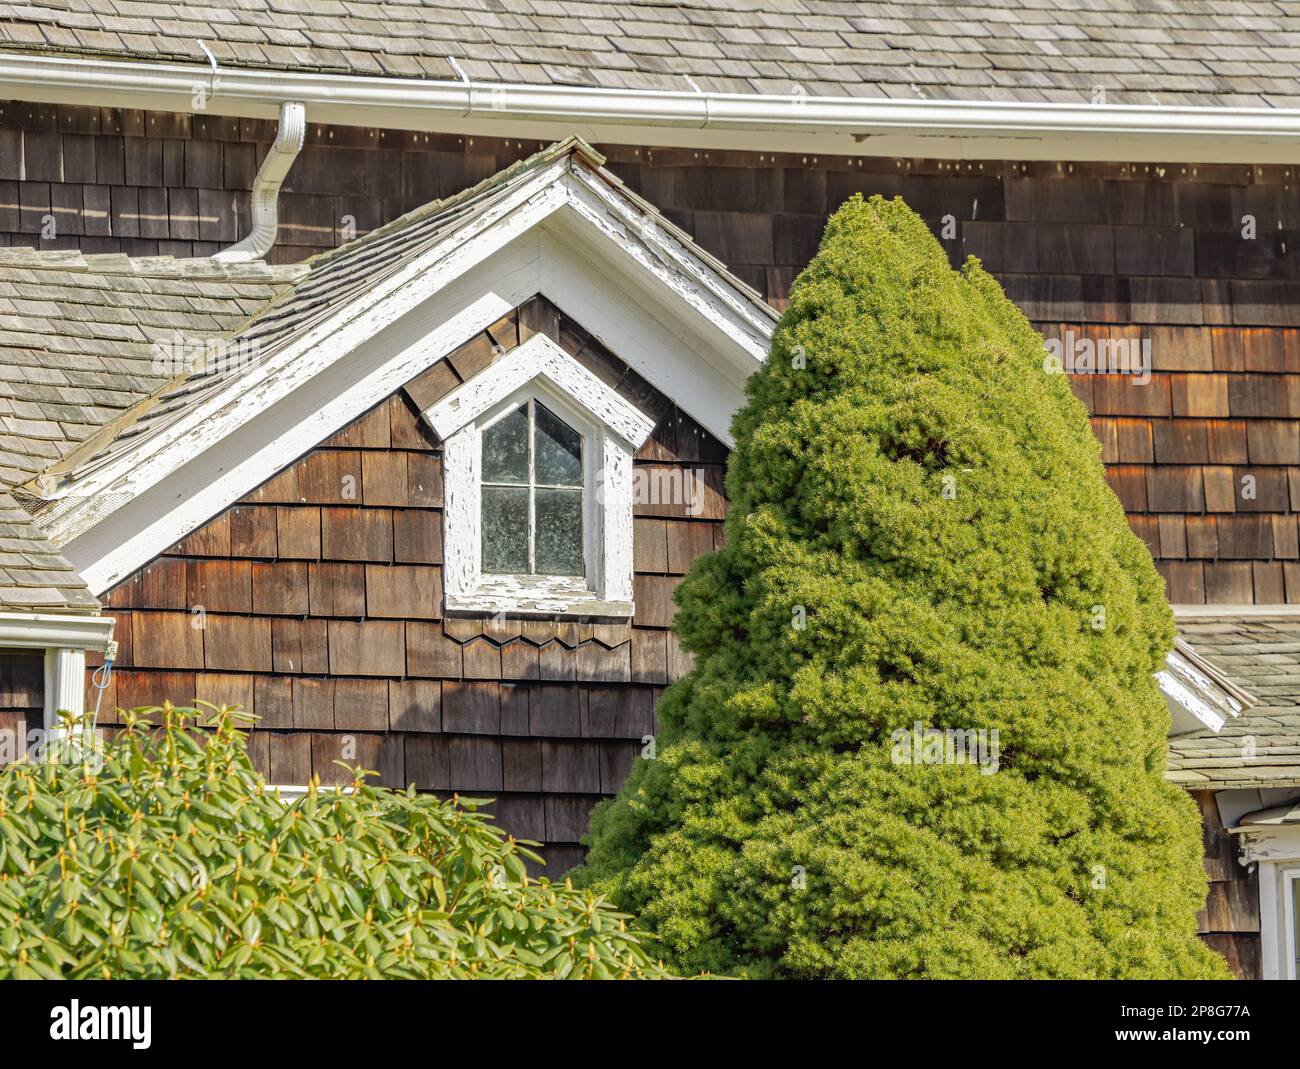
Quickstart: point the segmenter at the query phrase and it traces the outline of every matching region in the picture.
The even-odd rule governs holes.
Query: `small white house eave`
[[[80,717],[85,708],[87,652],[106,652],[112,644],[115,620],[112,616],[47,613],[0,612],[0,648],[38,650],[44,655],[44,694],[43,727],[46,731],[53,730],[60,711]]]
[[[38,649],[53,647],[95,651],[104,651],[112,640],[115,621],[113,616],[0,612],[0,647]]]

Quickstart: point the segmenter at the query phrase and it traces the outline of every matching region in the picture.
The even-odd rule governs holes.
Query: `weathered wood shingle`
[[[440,375],[432,369],[322,443],[117,586],[105,597],[123,647],[107,701],[124,706],[193,699],[240,704],[258,718],[249,752],[274,782],[343,781],[339,761],[376,770],[387,785],[497,797],[497,815],[512,833],[544,841],[552,873],[574,864],[591,807],[615,791],[655,726],[654,704],[660,689],[690,668],[671,632],[671,592],[693,560],[720,542],[720,498],[706,496],[701,475],[698,500],[670,503],[671,520],[640,516],[636,530],[637,618],[623,623],[444,615],[442,605],[441,446],[421,425],[416,401]],[[637,464],[660,473],[636,512],[660,511],[657,493],[690,493],[697,470],[724,464],[726,449],[552,305],[539,298],[520,308],[439,365],[458,383],[456,368],[480,367],[465,352],[497,357],[541,330],[661,416]],[[351,476],[348,493],[335,492]]]
[[[833,95],[1087,102],[1098,85],[1108,88],[1108,102],[1294,107],[1296,70],[1291,56],[1260,54],[1260,41],[1287,41],[1300,27],[1296,14],[1266,0],[1243,0],[1225,7],[1154,6],[1111,0],[1073,8],[1041,0],[1012,0],[951,11],[869,1],[848,5],[822,0],[762,0],[749,4],[610,5],[581,0],[559,5],[522,0],[483,4],[398,0],[380,5],[272,5],[267,9],[228,0],[194,0],[182,13],[162,0],[136,0],[127,13],[107,0],[52,0],[0,21],[0,40],[6,49],[207,64],[200,40],[222,66],[456,81],[464,74],[481,81],[679,91],[694,84],[709,92],[788,94],[795,91]],[[216,168],[248,182],[250,161],[198,154],[185,160],[187,184],[204,185]],[[335,175],[337,188],[361,192],[352,173]],[[400,190],[412,177],[393,167],[389,183]],[[134,167],[160,166],[158,160],[137,160]],[[58,174],[48,156],[43,174]]]

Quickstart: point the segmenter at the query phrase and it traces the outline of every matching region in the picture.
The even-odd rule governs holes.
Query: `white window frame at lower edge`
[[[41,650],[44,654],[44,695],[43,728],[47,731],[55,730],[59,711],[79,716],[85,712],[85,655],[88,650],[103,652],[111,642],[115,620],[110,616],[88,616],[68,614],[0,613],[0,648]]]
[[[544,335],[536,335],[454,390],[424,414],[444,442],[444,591],[446,612],[576,617],[629,618],[633,615],[633,455],[653,429],[653,422]],[[482,572],[481,519],[481,432],[504,412],[530,399],[540,400],[584,436],[584,577],[490,575]]]

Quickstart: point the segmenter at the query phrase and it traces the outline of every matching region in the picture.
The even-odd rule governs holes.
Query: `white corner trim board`
[[[178,112],[192,112],[195,85],[211,85],[204,109],[213,114],[272,119],[284,100],[303,101],[311,122],[370,127],[556,140],[581,128],[593,142],[886,157],[913,156],[971,159],[1047,159],[1293,163],[1300,136],[1300,109],[1094,104],[1081,90],[1079,103],[1009,102],[816,95],[798,91],[780,94],[621,89],[349,75],[222,67],[216,74],[206,65],[0,52],[0,95],[17,100],[100,106],[110,97],[118,106]]]
[[[579,617],[628,618],[633,615],[633,456],[654,428],[653,420],[615,392],[545,335],[536,335],[448,394],[423,414],[444,442],[444,590],[448,612],[531,613]],[[530,399],[540,400],[582,434],[584,465],[583,555],[584,577],[494,575],[482,571],[481,462],[483,429]]]

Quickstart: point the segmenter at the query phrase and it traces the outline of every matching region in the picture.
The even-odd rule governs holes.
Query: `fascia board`
[[[571,210],[591,225],[590,233],[602,235],[666,287],[679,295],[709,323],[725,324],[731,345],[748,351],[750,358],[760,363],[766,359],[778,314],[758,296],[732,286],[730,278],[681,242],[658,213],[632,201],[625,193],[586,168],[575,168],[570,176]],[[752,364],[742,358],[737,362],[748,372],[753,370]]]
[[[730,420],[743,401],[745,377],[732,366],[722,371],[699,346],[699,340],[679,329],[681,325],[631,297],[608,266],[583,256],[573,242],[558,240],[551,234],[541,235],[541,293],[700,424],[730,447]]]
[[[704,362],[732,382],[743,383],[767,358],[776,321],[752,322],[735,315],[735,309],[718,299],[694,275],[656,257],[641,242],[621,231],[598,230],[571,204],[545,221],[546,247],[567,249],[609,280],[619,280],[618,285],[637,304],[671,326],[672,332]]]
[[[253,410],[234,434],[234,427],[204,443],[203,450],[189,450],[186,463],[141,487],[135,495],[62,546],[62,551],[93,591],[101,593],[220,512],[397,389],[442,356],[486,328],[538,292],[537,236],[530,234],[502,254],[456,280],[412,314],[351,351],[347,360],[337,361],[299,384],[299,388],[274,404]]]
[[[547,189],[529,189],[503,203],[468,234],[461,230],[360,298],[354,299],[262,363],[202,400],[167,428],[142,440],[139,447],[124,452],[117,460],[74,484],[70,491],[86,497],[112,492],[129,495],[147,488],[250,417],[285,396],[424,303],[466,273],[499,253],[505,246],[565,203],[565,192],[553,184]],[[61,531],[57,526],[52,533],[58,541]]]

